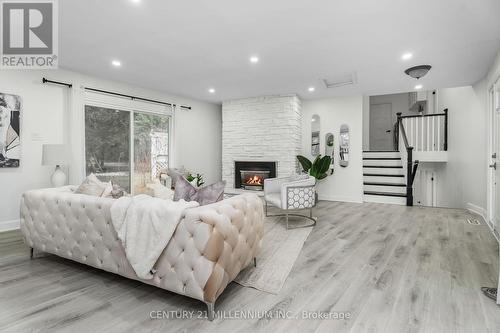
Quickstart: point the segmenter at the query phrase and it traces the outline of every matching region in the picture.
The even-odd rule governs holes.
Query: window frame
[[[82,156],[83,161],[81,171],[82,179],[87,178],[86,169],[86,136],[85,112],[86,106],[91,106],[129,112],[130,125],[129,128],[129,160],[130,172],[129,183],[131,195],[134,195],[135,162],[134,141],[134,113],[143,113],[163,116],[167,116],[169,121],[169,142],[168,167],[173,166],[174,156],[174,130],[175,106],[170,106],[155,103],[133,100],[127,98],[108,95],[107,94],[85,91],[85,97],[83,102],[82,111],[83,155]]]

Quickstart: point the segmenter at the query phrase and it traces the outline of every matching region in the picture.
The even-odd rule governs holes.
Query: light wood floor
[[[53,256],[47,256],[31,260],[18,232],[0,233],[0,331],[87,332],[153,332],[303,332],[500,332],[500,307],[482,295],[480,286],[496,286],[499,271],[498,245],[486,225],[474,226],[465,221],[471,214],[461,210],[437,209],[374,204],[360,204],[321,202],[315,212],[320,220],[310,235],[280,294],[272,295],[232,283],[216,303],[216,311],[284,311],[289,314],[298,315],[300,319],[251,319],[241,320],[217,318],[213,323],[203,319],[150,319],[150,311],[205,311],[203,303]],[[300,317],[303,312],[349,312],[352,317],[347,320],[307,320]],[[236,313],[226,312],[226,317]]]

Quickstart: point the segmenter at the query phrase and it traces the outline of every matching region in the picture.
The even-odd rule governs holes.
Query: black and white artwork
[[[20,163],[20,124],[21,102],[20,96],[8,94],[0,93],[0,168],[12,168],[19,167]]]

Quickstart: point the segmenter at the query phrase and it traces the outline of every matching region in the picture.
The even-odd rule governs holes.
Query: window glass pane
[[[130,141],[130,112],[85,105],[85,139],[86,171],[87,175],[94,173],[101,181],[110,181],[122,187],[130,193],[130,155],[129,151]]]
[[[151,183],[153,179],[159,178],[161,172],[165,172],[168,167],[169,161],[169,116],[141,113],[134,113],[134,182],[133,186],[134,190],[134,194],[147,193],[147,184]]]

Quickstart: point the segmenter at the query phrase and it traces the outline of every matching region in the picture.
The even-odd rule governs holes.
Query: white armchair
[[[289,216],[296,216],[305,218],[310,220],[313,222],[299,227],[305,227],[314,226],[316,223],[316,218],[312,216],[312,209],[315,205],[315,188],[316,180],[314,177],[307,175],[302,175],[300,176],[295,176],[279,178],[269,178],[264,180],[265,212],[267,216],[285,216],[286,218],[287,229],[290,229],[289,224]],[[282,210],[286,213],[275,215],[268,215],[268,204],[269,204]],[[309,216],[289,213],[289,211],[303,209],[309,209]]]

